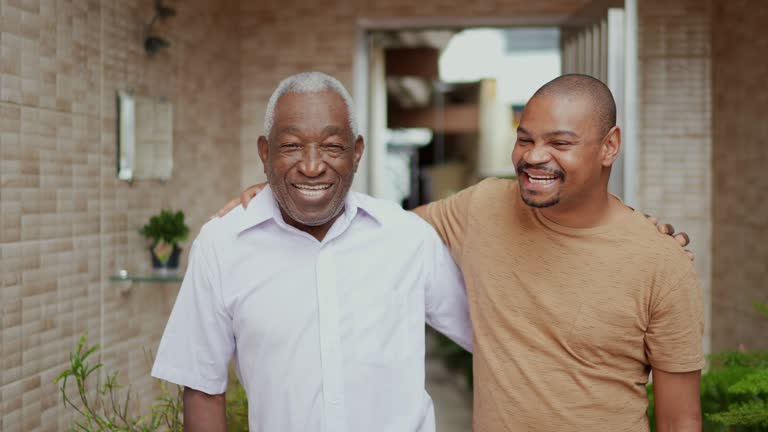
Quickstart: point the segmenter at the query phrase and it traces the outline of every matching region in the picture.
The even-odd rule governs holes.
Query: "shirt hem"
[[[652,369],[657,369],[665,372],[674,373],[680,373],[691,372],[703,369],[706,364],[706,360],[703,358],[695,362],[683,363],[674,363],[660,362],[652,363]]]
[[[170,382],[177,385],[203,392],[210,395],[216,395],[225,393],[227,387],[227,383],[221,384],[216,384],[199,379],[195,379],[188,376],[184,376],[183,372],[168,368],[152,368],[151,376],[155,378]]]

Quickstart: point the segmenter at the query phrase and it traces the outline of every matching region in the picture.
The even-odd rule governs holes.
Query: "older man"
[[[284,80],[270,98],[265,121],[265,135],[258,139],[258,149],[270,185],[248,206],[205,224],[192,248],[187,272],[159,347],[152,375],[184,386],[184,431],[225,432],[225,393],[229,361],[233,357],[248,398],[250,430],[255,432],[434,431],[433,403],[424,389],[424,321],[470,350],[472,338],[462,277],[436,232],[421,219],[392,204],[348,191],[365,145],[358,134],[348,93],[336,79],[320,73],[302,73]]]

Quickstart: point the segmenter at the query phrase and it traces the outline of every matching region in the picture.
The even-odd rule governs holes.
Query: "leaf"
[[[148,223],[139,230],[140,235],[152,240],[154,246],[159,240],[174,245],[186,240],[189,232],[189,228],[185,222],[184,213],[181,211],[174,212],[163,208],[160,213],[151,217]]]
[[[761,369],[746,376],[728,389],[731,394],[748,394],[757,396],[763,394],[768,394],[768,369]]]
[[[768,402],[761,400],[754,400],[733,405],[725,412],[706,415],[709,420],[725,425],[756,426],[768,426]]]

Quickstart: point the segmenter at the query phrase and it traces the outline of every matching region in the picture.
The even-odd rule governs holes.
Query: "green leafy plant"
[[[168,265],[176,267],[177,263],[168,264],[175,252],[178,257],[178,243],[186,240],[189,233],[189,229],[184,220],[184,214],[182,211],[162,210],[160,214],[152,216],[147,224],[142,227],[139,231],[141,235],[151,240],[152,244],[150,249],[160,266],[164,267]]]
[[[70,430],[74,432],[152,432],[160,430],[179,432],[183,430],[181,417],[182,409],[182,389],[178,386],[175,392],[169,391],[165,386],[161,386],[161,395],[156,404],[151,407],[149,414],[141,415],[133,414],[130,409],[131,401],[130,388],[125,389],[117,382],[118,372],[104,373],[102,363],[93,362],[92,357],[99,349],[98,345],[87,347],[86,342],[87,335],[85,333],[80,339],[76,349],[70,353],[69,368],[65,370],[54,380],[58,384],[64,406],[72,407],[78,414]],[[74,380],[77,399],[73,401],[69,396],[68,385]]]
[[[151,240],[153,248],[160,241],[174,246],[187,239],[189,232],[189,228],[185,222],[184,212],[165,209],[158,214],[151,217],[148,223],[143,226],[139,231],[141,235]]]
[[[160,394],[144,415],[134,414],[130,408],[132,395],[129,388],[125,388],[118,383],[118,372],[106,373],[103,364],[93,360],[99,349],[98,344],[90,347],[86,344],[87,334],[83,334],[70,356],[69,367],[54,380],[59,388],[64,407],[70,407],[76,411],[77,417],[70,428],[70,432],[153,432],[158,431],[183,432],[183,387],[174,385],[168,386],[164,381],[160,381]],[[248,412],[245,391],[234,373],[230,373],[230,381],[227,392],[227,404],[226,408],[228,428],[229,432],[248,432]],[[76,395],[73,400],[70,395],[73,391]],[[151,354],[147,357],[151,362]]]
[[[716,432],[761,432],[768,431],[768,351],[729,351],[710,355],[708,359],[708,370],[701,378],[701,404],[705,431]],[[652,427],[654,427],[654,413],[652,385],[648,385],[648,391],[650,403],[648,412]],[[768,305],[756,303],[754,308],[768,319]]]

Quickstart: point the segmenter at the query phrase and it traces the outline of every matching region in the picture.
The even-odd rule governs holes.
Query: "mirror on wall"
[[[161,98],[154,98],[138,95],[131,91],[118,91],[117,99],[118,103],[118,155],[117,162],[118,178],[125,181],[144,180],[155,180],[166,181],[171,178],[173,166],[173,111],[171,103]]]

